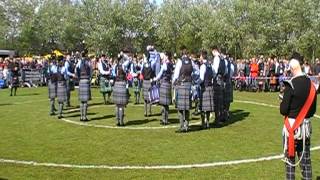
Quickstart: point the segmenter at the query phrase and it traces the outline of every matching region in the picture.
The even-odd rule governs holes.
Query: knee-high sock
[[[188,128],[189,126],[189,118],[190,114],[189,110],[185,110],[185,123],[184,121],[185,126],[184,124],[185,128]]]
[[[65,105],[63,103],[59,102],[59,106],[58,115],[61,116],[62,116],[63,105]]]
[[[18,87],[14,87],[14,96],[16,96],[17,88]]]
[[[13,88],[12,86],[10,89],[10,94],[12,97]]]
[[[148,105],[146,101],[144,103],[144,115],[148,115],[147,108]]]
[[[80,104],[80,109],[81,119],[84,119],[84,113],[83,108],[84,106],[82,102]]]
[[[119,110],[119,106],[116,105],[115,109],[116,117],[116,124],[120,124],[120,119]]]
[[[121,125],[124,125],[124,107],[119,107],[119,110],[120,122]]]
[[[169,107],[167,104],[165,107],[165,123],[168,123]]]
[[[50,113],[54,113],[55,107],[54,106],[55,100],[54,99],[50,99]]]
[[[102,93],[103,98],[105,105],[107,103],[106,98],[106,93]]]
[[[202,127],[206,126],[205,125],[206,119],[205,121],[206,116],[206,112],[201,111],[203,112],[201,112],[201,117]]]
[[[149,114],[150,116],[152,114],[151,109],[152,104],[149,103],[148,105],[149,107],[148,106]]]
[[[110,92],[106,93],[108,94],[108,98],[107,101],[110,102],[111,94]]]
[[[70,106],[70,95],[71,91],[70,93],[70,88],[68,88],[67,91],[67,106]]]
[[[209,126],[210,116],[210,112],[206,112],[206,116],[205,114],[206,118],[206,125],[208,129]]]
[[[87,102],[84,102],[83,105],[83,114],[84,118],[87,118],[87,112],[88,106]]]
[[[179,110],[179,115],[180,125],[180,129],[183,129],[184,127],[184,114],[183,110]]]

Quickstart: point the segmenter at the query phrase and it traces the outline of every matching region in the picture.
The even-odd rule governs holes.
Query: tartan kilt
[[[223,101],[224,99],[224,104],[227,104],[233,102],[233,90],[231,82],[227,82],[225,87]]]
[[[176,108],[179,110],[187,110],[191,109],[191,104],[192,106],[191,99],[191,82],[187,82],[177,86],[176,91]]]
[[[57,96],[57,82],[51,82],[51,80],[49,80],[48,83],[48,90],[49,98],[52,99],[56,98]]]
[[[221,85],[215,84],[214,85],[214,102],[215,106],[217,106],[222,105],[223,101],[223,87]]]
[[[90,82],[90,80],[88,79],[80,79],[79,84],[79,91],[78,98],[79,96],[79,101],[83,102],[87,102],[87,101],[91,100]]]
[[[105,77],[101,76],[100,79],[99,83],[100,87],[100,92],[103,93],[108,93],[112,92],[112,88],[110,80],[106,79]]]
[[[143,83],[143,93],[144,101],[149,102],[150,101],[149,96],[149,91],[152,85],[152,84],[150,80],[144,80]]]
[[[171,83],[167,81],[161,81],[159,92],[160,95],[159,102],[160,105],[170,105],[172,100],[171,89],[172,91],[171,87]]]
[[[57,96],[58,102],[66,102],[67,100],[67,88],[66,83],[67,85],[66,81],[58,81],[57,86]]]
[[[127,105],[128,103],[128,95],[126,86],[126,82],[124,81],[116,81],[114,86],[113,89],[113,103],[117,105]]]
[[[208,87],[203,87],[201,88],[200,103],[200,109],[201,111],[212,112],[214,111],[214,93],[213,86],[206,86]]]
[[[19,77],[18,76],[14,76],[13,78],[12,76],[11,83],[11,87],[19,87]]]

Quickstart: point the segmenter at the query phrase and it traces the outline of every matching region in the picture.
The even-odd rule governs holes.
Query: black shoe
[[[9,95],[12,96],[12,94]]]
[[[118,123],[115,125],[119,127],[120,125],[120,123]]]
[[[60,115],[59,114],[58,119],[62,119],[63,117],[64,116]]]
[[[52,112],[48,115],[53,116],[56,114],[53,112]]]

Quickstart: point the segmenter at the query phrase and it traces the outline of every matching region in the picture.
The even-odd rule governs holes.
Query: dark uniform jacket
[[[286,85],[284,92],[283,100],[282,101],[280,105],[280,113],[285,116],[287,116],[290,118],[296,118],[304,104],[305,104],[307,97],[308,97],[311,85],[311,81],[307,76],[303,75],[295,77],[288,83],[285,83]],[[313,103],[314,104],[312,104],[308,113],[305,118],[309,118],[311,117],[315,114],[316,110],[316,105],[317,97],[316,95]]]

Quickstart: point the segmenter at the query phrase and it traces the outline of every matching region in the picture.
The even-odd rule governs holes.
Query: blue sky
[[[158,5],[162,4],[163,0],[155,0]]]

